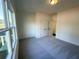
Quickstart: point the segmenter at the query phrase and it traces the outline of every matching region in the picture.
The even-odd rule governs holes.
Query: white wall
[[[23,33],[22,28],[23,30],[22,22],[23,24],[22,19],[22,13],[16,12],[16,21],[17,27],[18,37],[19,39],[23,37]],[[20,16],[21,16],[21,17],[20,18]]]
[[[21,12],[17,12],[16,14],[17,18],[16,16],[17,20],[17,21],[18,35],[19,39],[31,37],[36,37],[37,38],[45,36],[48,34],[48,20],[50,20],[50,15],[40,12],[34,13]]]
[[[57,36],[56,37],[62,40],[69,42],[73,44],[79,45],[79,6],[78,8],[74,8],[69,10],[63,11],[58,13],[57,18],[57,27],[56,32]]]
[[[16,14],[17,18],[16,16],[17,20],[18,33],[19,39],[31,37],[34,37],[35,35],[35,14],[33,13],[21,12],[17,12]]]

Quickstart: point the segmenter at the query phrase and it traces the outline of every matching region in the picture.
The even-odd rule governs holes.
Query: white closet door
[[[38,13],[36,19],[36,27],[37,25],[36,33],[36,37],[38,38],[43,37],[48,35],[48,24],[49,16],[46,14],[42,13]]]

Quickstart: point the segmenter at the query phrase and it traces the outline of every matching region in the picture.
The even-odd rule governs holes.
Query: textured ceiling
[[[38,12],[39,11],[47,13],[54,13],[64,10],[78,6],[79,6],[79,0],[59,0],[59,3],[56,5],[51,5],[49,4],[49,0],[15,0],[15,2],[16,10],[19,11],[33,12]]]

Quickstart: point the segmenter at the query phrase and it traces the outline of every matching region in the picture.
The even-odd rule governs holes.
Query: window
[[[5,59],[5,58],[8,54],[8,48],[7,44],[6,39],[8,35],[7,30],[6,32],[4,31],[6,27],[5,24],[5,20],[3,19],[5,19],[4,15],[3,2],[4,1],[0,0],[0,59]]]
[[[13,9],[13,7],[10,2],[10,0],[0,0],[0,59],[6,59],[9,54],[11,55],[14,49],[15,44],[17,40],[15,39],[17,39],[17,35],[16,24],[15,17],[15,13]]]

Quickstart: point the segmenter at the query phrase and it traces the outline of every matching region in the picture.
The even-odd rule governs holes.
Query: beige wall
[[[57,14],[53,15],[49,21],[49,34],[52,35],[54,33],[56,33],[56,25],[57,15],[55,15]]]
[[[79,45],[79,6],[78,8],[74,8],[69,10],[63,11],[58,13],[57,18],[57,27],[56,31],[57,35],[56,37],[62,40],[69,42],[73,44]]]

